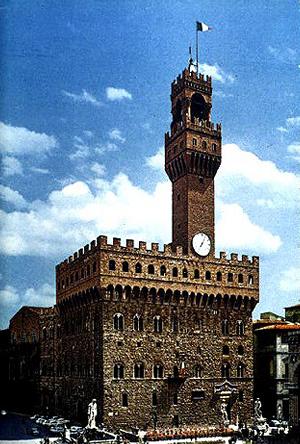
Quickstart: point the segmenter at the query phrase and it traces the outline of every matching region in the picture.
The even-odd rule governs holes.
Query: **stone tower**
[[[171,129],[165,136],[165,169],[172,183],[172,242],[174,246],[182,246],[185,253],[193,252],[192,241],[194,236],[199,233],[203,233],[209,237],[211,245],[209,254],[214,255],[215,238],[214,231],[214,178],[221,162],[221,124],[214,125],[211,121],[212,91],[211,78],[194,72],[191,60],[190,67],[185,69],[172,84],[171,89],[172,116]]]

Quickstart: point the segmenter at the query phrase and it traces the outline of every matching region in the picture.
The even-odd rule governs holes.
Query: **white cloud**
[[[204,74],[209,76],[213,79],[222,83],[233,83],[235,79],[233,75],[229,73],[226,73],[218,64],[212,65],[210,65],[205,63],[203,64],[199,64],[199,71]]]
[[[126,89],[120,88],[111,87],[107,87],[106,90],[106,96],[108,100],[113,101],[119,101],[125,99],[132,99],[132,94],[127,91]]]
[[[276,128],[279,132],[285,133],[288,133],[288,129],[284,127],[281,126]]]
[[[248,183],[251,187],[252,201],[256,199],[257,204],[262,199],[270,199],[274,208],[280,208],[295,207],[298,203],[298,192],[300,185],[300,177],[293,173],[284,171],[279,169],[274,162],[261,159],[253,153],[243,150],[237,144],[224,144],[223,151],[222,163],[216,179],[216,185],[219,196],[224,199],[233,190],[236,197],[242,197],[236,192]]]
[[[33,172],[40,174],[49,174],[49,170],[44,168],[32,167],[29,169]]]
[[[272,234],[258,225],[252,222],[240,205],[236,204],[226,204],[220,203],[218,210],[219,215],[216,226],[216,243],[222,249],[238,249],[255,251],[257,253],[265,252],[270,253],[276,252],[282,243],[280,237]]]
[[[280,289],[286,292],[297,292],[300,288],[300,267],[297,267],[293,266],[288,269],[283,271],[281,274],[281,280],[280,278],[279,285]]]
[[[23,127],[14,127],[8,124],[0,122],[0,151],[6,152],[10,154],[17,155],[22,155],[42,153],[46,153],[58,146],[58,141],[54,136],[50,136],[44,133],[39,133],[35,132]]]
[[[297,59],[297,51],[291,48],[286,48],[280,49],[269,45],[267,49],[270,54],[279,61],[283,63],[296,63]]]
[[[84,134],[87,138],[91,138],[94,137],[94,133],[92,131],[88,130],[84,130],[83,132]]]
[[[92,105],[98,107],[102,106],[102,102],[98,100],[95,96],[83,89],[81,93],[79,94],[72,93],[64,90],[63,89],[62,94],[70,98],[75,102],[80,103],[87,103]]]
[[[116,128],[109,130],[109,138],[113,140],[120,141],[118,142],[124,143],[126,140],[122,135],[120,130]]]
[[[0,306],[8,306],[17,304],[20,300],[20,297],[16,289],[12,286],[7,285],[2,289],[0,291]]]
[[[294,142],[288,146],[288,152],[294,155],[290,156],[292,159],[300,163],[300,142]]]
[[[2,165],[3,175],[6,176],[11,176],[19,174],[23,174],[23,168],[21,163],[17,158],[10,156],[4,156],[2,159]]]
[[[95,144],[94,150],[96,154],[101,155],[106,154],[104,153],[116,151],[118,150],[118,146],[114,143],[108,142],[104,142],[106,143],[100,143],[96,145]]]
[[[9,187],[4,186],[0,184],[0,198],[9,203],[13,205],[17,208],[23,208],[27,206],[27,203],[23,196],[17,191],[14,190]]]
[[[152,156],[146,158],[146,164],[150,167],[155,170],[159,170],[163,171],[164,169],[164,154],[165,154],[163,145],[161,146],[156,153]]]
[[[98,176],[102,176],[105,175],[106,171],[106,169],[104,165],[102,164],[97,163],[99,162],[95,162],[91,165],[90,170],[93,172]]]
[[[225,98],[233,97],[233,94],[229,93],[226,93],[220,90],[218,91],[219,90],[215,91],[214,92],[213,94],[218,97]]]
[[[78,136],[75,136],[73,145],[76,150],[69,155],[69,159],[76,161],[85,159],[92,155],[102,155],[108,152],[118,151],[118,146],[114,143],[109,141],[105,142],[98,142],[94,140],[91,142],[89,139],[88,141]],[[123,140],[121,133],[116,130],[117,132],[112,135],[115,141],[121,142],[121,138]],[[111,133],[108,134],[111,136]]]
[[[296,116],[294,117],[290,117],[286,119],[286,125],[290,127],[299,127],[300,125],[300,116]]]
[[[55,292],[54,287],[46,283],[35,289],[31,287],[26,290],[23,297],[22,296],[23,302],[27,304],[25,305],[38,306],[50,306],[54,305],[55,301]]]

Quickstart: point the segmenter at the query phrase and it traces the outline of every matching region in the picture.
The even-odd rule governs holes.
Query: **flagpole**
[[[196,21],[196,72],[198,76],[198,25]]]

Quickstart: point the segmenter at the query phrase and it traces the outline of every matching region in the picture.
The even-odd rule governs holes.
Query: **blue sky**
[[[217,249],[260,256],[261,269],[261,301],[255,313],[270,310],[282,313],[282,307],[299,302],[299,186],[300,138],[299,63],[299,1],[260,0],[144,1],[109,0],[57,1],[0,1],[2,68],[1,72],[0,145],[2,156],[2,178],[0,186],[2,230],[0,239],[1,269],[0,291],[1,327],[5,327],[13,313],[23,304],[45,305],[54,303],[54,270],[57,263],[100,234],[164,243],[171,241],[171,204],[170,185],[163,169],[162,145],[170,123],[170,83],[187,65],[189,44],[194,47],[196,19],[209,24],[214,30],[200,35],[200,70],[213,76],[213,121],[223,124],[223,163],[216,180],[216,223]]]

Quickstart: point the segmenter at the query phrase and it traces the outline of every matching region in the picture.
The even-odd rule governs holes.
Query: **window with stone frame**
[[[151,263],[149,266],[148,264],[148,274],[154,274],[155,270],[154,271],[154,267]]]
[[[253,285],[254,283],[254,279],[252,275],[249,275],[248,278],[248,283],[249,285]]]
[[[221,280],[222,282],[222,274],[219,270],[216,275],[216,280],[220,282]]]
[[[124,272],[128,272],[129,270],[129,265],[127,261],[124,261],[122,264],[122,271]]]
[[[160,268],[160,274],[161,276],[165,276],[166,274],[166,268],[163,264]]]
[[[110,271],[114,271],[116,268],[116,264],[114,260],[110,260],[109,263],[109,269]]]
[[[162,331],[162,318],[158,315],[153,318],[153,324],[154,332],[159,333],[163,332]]]
[[[124,316],[120,313],[116,313],[113,318],[113,326],[114,330],[121,331],[125,330],[124,329]]]
[[[194,279],[199,279],[200,277],[200,273],[198,269],[195,269],[194,272]]]
[[[245,326],[243,321],[241,320],[237,320],[236,325],[236,335],[239,336],[243,336],[245,333]]]
[[[122,392],[122,407],[128,407],[128,395],[125,391],[123,394]]]
[[[138,262],[135,266],[135,272],[137,273],[141,273],[142,271],[142,265],[139,263]]]
[[[171,327],[173,332],[178,332],[179,328],[179,323],[177,314],[173,314],[171,317]]]
[[[233,273],[229,272],[227,276],[227,281],[229,282],[233,282]]]
[[[244,355],[244,347],[241,345],[239,345],[238,348],[238,355],[240,356]]]
[[[137,314],[135,314],[133,318],[133,330],[136,331],[143,331],[143,317],[141,315]]]
[[[114,379],[124,379],[124,365],[121,363],[117,363],[114,365],[113,374]]]
[[[239,273],[238,276],[238,283],[243,283],[244,279],[243,274]]]
[[[183,278],[187,278],[188,276],[188,272],[186,268],[184,268],[182,272],[182,274]]]
[[[153,367],[153,378],[156,379],[162,379],[163,377],[163,366],[160,364],[155,364]]]
[[[173,277],[178,277],[178,268],[177,267],[173,267],[172,274]]]
[[[157,401],[157,392],[155,391],[153,391],[152,396],[152,406],[156,407],[158,402]]]
[[[142,363],[138,363],[134,365],[134,378],[137,379],[143,379],[144,377],[144,364]]]
[[[205,275],[205,279],[207,280],[211,280],[211,272],[210,271],[206,271]]]
[[[229,323],[227,319],[223,319],[225,320],[222,320],[221,327],[222,335],[225,336],[229,335]]]
[[[237,366],[237,377],[239,378],[243,378],[244,376],[245,369],[245,365],[243,363],[239,363]]]
[[[198,364],[194,366],[194,377],[197,378],[201,378],[203,375],[203,367],[199,364]]]
[[[222,378],[224,378],[229,379],[230,377],[230,364],[228,363],[223,363],[221,369],[221,374]]]
[[[224,345],[223,348],[222,352],[223,356],[229,356],[229,349],[228,345]]]

